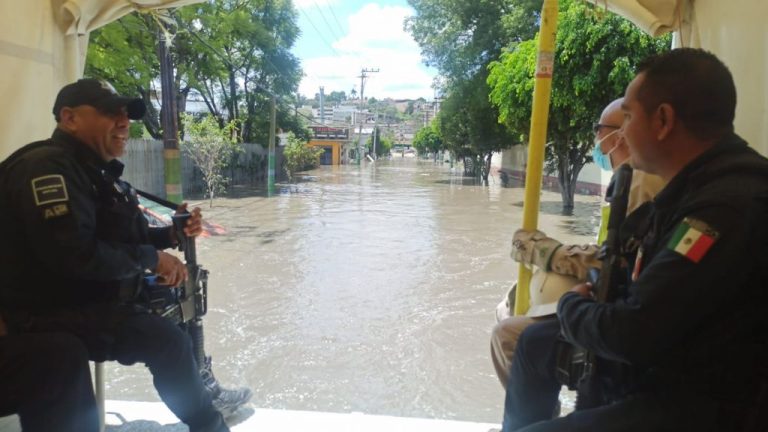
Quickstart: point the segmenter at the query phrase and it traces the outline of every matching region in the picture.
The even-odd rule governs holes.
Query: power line
[[[301,12],[303,14],[310,24],[315,30],[322,41],[339,57],[341,57],[341,56],[335,49],[332,45],[328,43],[324,36],[322,32],[319,31],[319,30],[309,16],[303,9],[299,9]]]
[[[329,3],[325,5],[329,10],[340,31],[341,34],[344,34],[344,30],[334,12],[333,9]]]
[[[321,17],[330,31],[334,38],[339,39],[341,39],[341,36],[338,36],[335,31],[326,18],[317,2],[313,2]]]

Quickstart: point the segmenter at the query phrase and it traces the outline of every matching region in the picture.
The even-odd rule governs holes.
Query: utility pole
[[[160,64],[161,84],[161,123],[163,134],[164,173],[166,198],[171,201],[182,203],[182,177],[181,158],[178,140],[177,106],[175,99],[176,92],[174,87],[173,67],[169,53],[169,49],[172,42],[172,36],[161,29],[159,33],[159,40],[157,48],[157,52]]]
[[[323,126],[325,124],[325,120],[324,101],[324,86],[320,86],[319,89],[320,89],[319,98],[320,107],[319,110],[320,122]]]
[[[275,183],[275,144],[276,122],[276,97],[274,94],[270,94],[270,124],[268,150],[268,185],[267,183],[268,195],[270,196],[274,193]]]
[[[358,138],[356,162],[359,166],[361,162],[362,144],[361,146],[363,124],[365,118],[363,114],[364,94],[365,81],[368,77],[367,73],[378,73],[380,69],[372,69],[362,68],[360,77],[357,77],[361,79],[360,96],[360,102],[359,106],[360,114],[360,122]]]
[[[373,159],[376,160],[377,158],[377,143],[379,134],[378,125],[378,107],[375,112],[374,126],[373,133],[373,140],[372,138],[373,146]]]
[[[297,89],[296,96],[296,100],[294,116],[297,121],[298,121],[298,109],[300,108],[301,100],[301,96],[299,91]]]

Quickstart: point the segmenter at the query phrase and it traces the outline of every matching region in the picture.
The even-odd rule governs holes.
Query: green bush
[[[284,166],[286,173],[291,180],[296,173],[318,167],[320,163],[320,157],[323,152],[323,149],[310,147],[303,141],[297,138],[293,133],[289,133],[287,137],[288,144],[284,147]]]

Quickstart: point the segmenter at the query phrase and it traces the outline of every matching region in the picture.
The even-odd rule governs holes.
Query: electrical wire
[[[334,12],[333,9],[329,3],[325,5],[329,10],[340,31],[341,34],[344,34],[344,30]]]
[[[306,12],[302,9],[299,9],[304,16],[315,30],[320,38],[338,57],[342,57],[335,49],[331,44],[329,44],[325,38],[323,33],[319,31],[317,27]]]
[[[329,22],[326,18],[320,7],[317,3],[317,1],[313,2],[323,21],[326,25],[326,26],[330,31],[333,37],[337,39],[337,40],[342,38],[342,37],[336,34],[335,29],[331,26]]]

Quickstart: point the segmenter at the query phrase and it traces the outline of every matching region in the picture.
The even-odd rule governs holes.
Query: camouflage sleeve
[[[592,267],[599,268],[600,264],[596,257],[598,250],[597,245],[564,245],[558,241],[547,236],[542,231],[529,231],[520,229],[514,234],[512,248],[512,258],[519,263],[536,266],[546,271],[550,271],[568,276],[573,276],[580,280],[585,280],[587,272]]]

